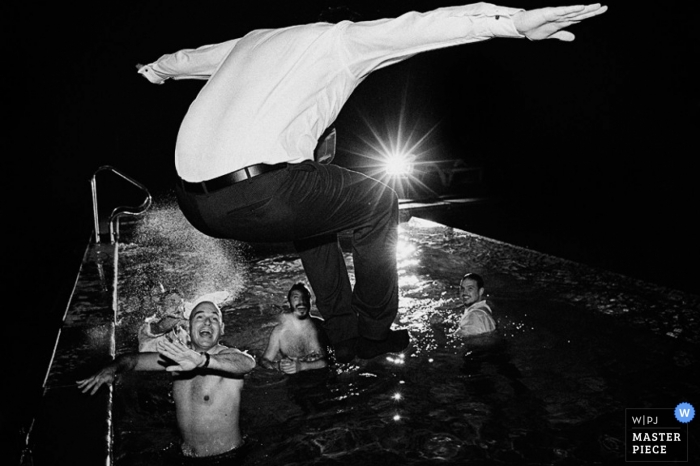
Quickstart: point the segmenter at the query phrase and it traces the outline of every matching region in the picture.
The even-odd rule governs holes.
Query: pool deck
[[[88,375],[102,365],[112,360],[114,352],[115,316],[113,305],[113,266],[115,247],[111,245],[90,243],[86,250],[75,288],[58,337],[51,366],[45,382],[41,410],[34,421],[28,448],[21,464],[52,464],[93,465],[106,464],[110,454],[111,392],[103,390],[94,397],[84,396],[76,387],[76,380]]]
[[[457,283],[465,270],[475,270],[488,277],[488,291],[505,303],[512,295],[525,296],[533,302],[550,299],[564,304],[574,311],[592,312],[613,323],[617,327],[654,336],[655,353],[662,354],[667,346],[675,352],[669,358],[669,364],[678,366],[679,378],[687,367],[697,368],[700,339],[700,297],[611,273],[414,218],[402,224],[402,236],[410,239],[417,248],[421,263],[411,272],[422,275],[424,281]],[[92,398],[82,394],[75,386],[75,381],[90,374],[112,359],[118,346],[115,342],[114,267],[116,251],[113,245],[91,244],[87,248],[74,292],[66,313],[50,369],[45,382],[42,406],[33,424],[23,464],[36,466],[66,464],[74,466],[112,464],[112,391],[102,390]],[[290,284],[303,274],[297,265],[293,271],[273,270],[280,255],[272,251],[268,258],[257,262],[251,277],[287,272]],[[273,291],[254,280],[251,288],[238,297],[239,309],[245,308],[245,301],[256,293],[278,301],[281,296],[272,296]],[[468,264],[452,252],[470,250]],[[697,392],[687,394],[690,403],[699,401]],[[410,206],[401,213],[404,220],[410,219]],[[402,295],[402,300],[419,297]],[[239,337],[246,337],[242,329]],[[285,288],[275,293],[286,293]]]

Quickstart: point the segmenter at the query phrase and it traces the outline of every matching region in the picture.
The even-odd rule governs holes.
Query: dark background
[[[699,295],[697,267],[698,247],[696,168],[699,98],[693,68],[698,49],[687,7],[671,0],[651,10],[612,1],[608,13],[570,28],[578,37],[573,43],[500,39],[426,53],[371,75],[357,90],[337,120],[339,164],[354,165],[372,126],[389,127],[403,111],[404,123],[419,132],[435,128],[429,140],[434,158],[461,158],[484,165],[491,193],[503,200],[491,211],[470,217],[467,211],[450,220],[465,229]],[[90,178],[98,167],[110,164],[148,186],[156,198],[169,194],[175,176],[173,154],[178,125],[203,82],[182,81],[156,86],[137,74],[135,64],[155,61],[161,54],[235,38],[255,28],[271,28],[315,21],[326,6],[349,6],[367,20],[459,3],[442,1],[258,1],[244,8],[237,2],[184,2],[158,1],[36,5],[31,3],[6,17],[11,26],[4,53],[9,67],[5,89],[10,123],[5,155],[10,165],[10,208],[4,210],[5,225],[12,233],[4,245],[8,250],[10,318],[12,372],[6,377],[20,393],[2,425],[26,427],[26,414],[31,411],[92,226]],[[524,0],[498,4],[529,8],[571,3]]]

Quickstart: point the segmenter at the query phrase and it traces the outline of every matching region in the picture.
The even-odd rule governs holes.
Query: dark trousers
[[[325,321],[325,329],[332,344],[358,335],[375,340],[385,339],[398,310],[398,282],[396,260],[396,250],[398,219],[398,200],[395,192],[384,184],[365,175],[336,166],[307,161],[299,164],[290,164],[287,168],[263,174],[209,194],[195,194],[184,191],[179,182],[176,190],[179,204],[185,216],[196,229],[210,236],[252,242],[293,242],[299,254],[316,299],[316,304]],[[352,230],[355,286],[352,290],[337,234],[346,230]]]

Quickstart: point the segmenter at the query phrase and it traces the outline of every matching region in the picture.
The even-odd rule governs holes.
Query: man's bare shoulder
[[[283,312],[277,316],[278,325],[275,328],[287,325],[291,322],[293,321],[293,317],[291,313]]]
[[[285,331],[289,325],[289,321],[288,316],[284,314],[280,314],[277,318],[277,322],[272,328],[270,332],[270,338],[279,338]]]
[[[291,313],[285,313],[279,315],[279,324],[276,325],[273,330],[273,334],[281,334],[285,333],[289,331],[294,332],[298,331],[299,329],[311,324],[311,319],[301,320],[296,319]]]

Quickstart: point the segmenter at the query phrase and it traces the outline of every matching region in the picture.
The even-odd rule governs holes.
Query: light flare
[[[359,136],[362,141],[368,149],[348,151],[366,160],[361,166],[366,174],[381,181],[396,192],[400,198],[406,198],[410,194],[414,194],[419,190],[432,195],[437,194],[415,175],[416,166],[421,164],[428,154],[433,151],[433,147],[428,147],[428,141],[439,124],[435,124],[425,132],[416,129],[422,122],[412,114],[413,128],[409,129],[405,127],[406,111],[404,101],[397,119],[386,125],[384,132],[368,120],[366,115],[360,114],[372,136]]]

